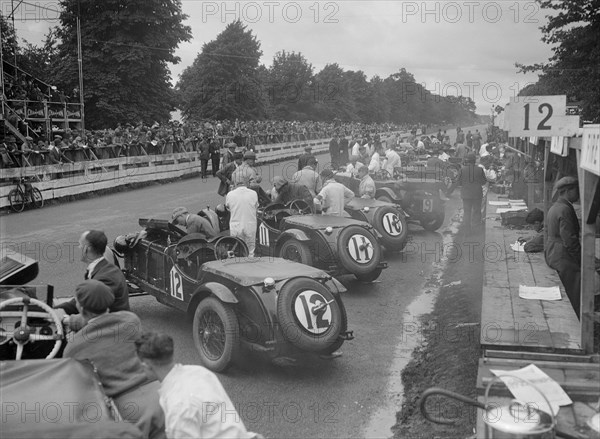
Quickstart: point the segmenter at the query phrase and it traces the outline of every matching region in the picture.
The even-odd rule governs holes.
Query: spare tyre
[[[408,231],[407,223],[405,217],[396,209],[390,206],[385,206],[377,209],[373,217],[373,225],[382,236],[381,240],[383,245],[389,250],[393,250],[400,251],[406,246]]]
[[[375,270],[381,261],[381,249],[375,237],[370,231],[363,227],[352,225],[344,228],[339,234],[337,238],[338,252],[338,257],[342,266],[349,272],[353,274],[367,274]]]
[[[302,350],[313,352],[326,352],[330,346],[337,344],[339,335],[345,322],[343,315],[338,302],[334,296],[325,286],[313,279],[307,278],[296,278],[287,282],[280,291],[277,301],[277,314],[284,337],[293,345]]]

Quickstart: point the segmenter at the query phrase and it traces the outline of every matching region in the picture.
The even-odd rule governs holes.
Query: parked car
[[[440,190],[444,191],[446,186],[441,182],[424,180],[419,178],[387,179],[375,178],[376,192],[375,196],[377,200],[400,205],[407,215],[409,222],[420,224],[426,230],[434,231],[442,226],[445,216],[445,208],[444,203],[440,196]],[[347,174],[339,173],[335,176],[335,180],[343,184],[358,195],[359,180]]]
[[[64,339],[64,333],[59,317],[51,307],[53,300],[53,288],[47,285],[32,286],[27,284],[36,278],[38,271],[38,262],[22,255],[14,254],[2,256],[0,271],[0,361],[0,393],[2,400],[2,436],[8,438],[80,438],[84,439],[143,438],[142,433],[133,425],[123,421],[116,407],[104,392],[92,365],[88,362],[55,358]]]
[[[180,237],[170,235],[172,228],[166,221],[152,220],[139,220],[146,228],[147,235],[130,247],[121,249],[124,257],[124,273],[131,284],[155,297],[159,302],[182,311],[193,317],[193,339],[203,364],[214,371],[224,371],[234,362],[242,346],[265,354],[270,358],[294,358],[300,355],[315,354],[331,358],[346,339],[352,339],[352,333],[347,330],[347,316],[340,295],[345,289],[342,284],[320,269],[277,258],[249,258],[245,244],[240,239],[224,236],[216,239],[213,245],[193,234]]]

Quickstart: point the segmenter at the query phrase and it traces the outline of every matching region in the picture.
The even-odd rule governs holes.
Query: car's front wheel
[[[195,345],[200,355],[203,365],[216,372],[221,372],[228,368],[239,349],[239,325],[237,317],[230,305],[223,303],[215,297],[210,297],[201,301],[196,309],[193,321],[193,337]]]
[[[313,261],[312,256],[310,249],[306,244],[295,239],[288,239],[281,247],[280,253],[280,257],[284,259],[289,260],[307,265],[312,266]]]

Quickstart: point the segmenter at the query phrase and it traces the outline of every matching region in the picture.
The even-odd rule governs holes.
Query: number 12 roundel
[[[304,329],[314,334],[323,334],[331,325],[332,313],[326,299],[317,291],[307,290],[299,293],[294,302],[294,311],[297,319]]]

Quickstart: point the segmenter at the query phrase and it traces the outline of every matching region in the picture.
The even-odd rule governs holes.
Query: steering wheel
[[[268,220],[269,219],[274,219],[275,215],[276,215],[277,211],[284,209],[286,207],[282,204],[278,203],[273,203],[264,207],[262,211],[263,218]]]
[[[54,358],[60,349],[64,335],[63,328],[61,321],[55,310],[43,302],[29,297],[17,297],[0,302],[0,320],[4,317],[21,317],[20,326],[12,332],[8,332],[0,327],[0,337],[7,339],[1,343],[5,343],[12,338],[17,345],[16,360],[20,360],[22,356],[24,346],[29,342],[46,341],[55,341],[54,347],[45,359]],[[53,320],[56,326],[56,333],[53,335],[43,335],[35,334],[33,329],[28,326],[28,317],[32,317],[43,318],[49,320]],[[22,305],[22,311],[2,311],[2,309],[12,305]],[[29,311],[29,305],[35,305],[40,307],[46,312],[33,311]]]
[[[238,239],[233,237],[226,236],[218,239],[214,245],[214,252],[216,260],[221,260],[238,257],[244,257],[248,256],[248,250],[244,242]]]
[[[299,215],[303,215],[312,213],[312,208],[306,201],[299,199],[290,202],[288,206],[289,209],[298,211]]]

